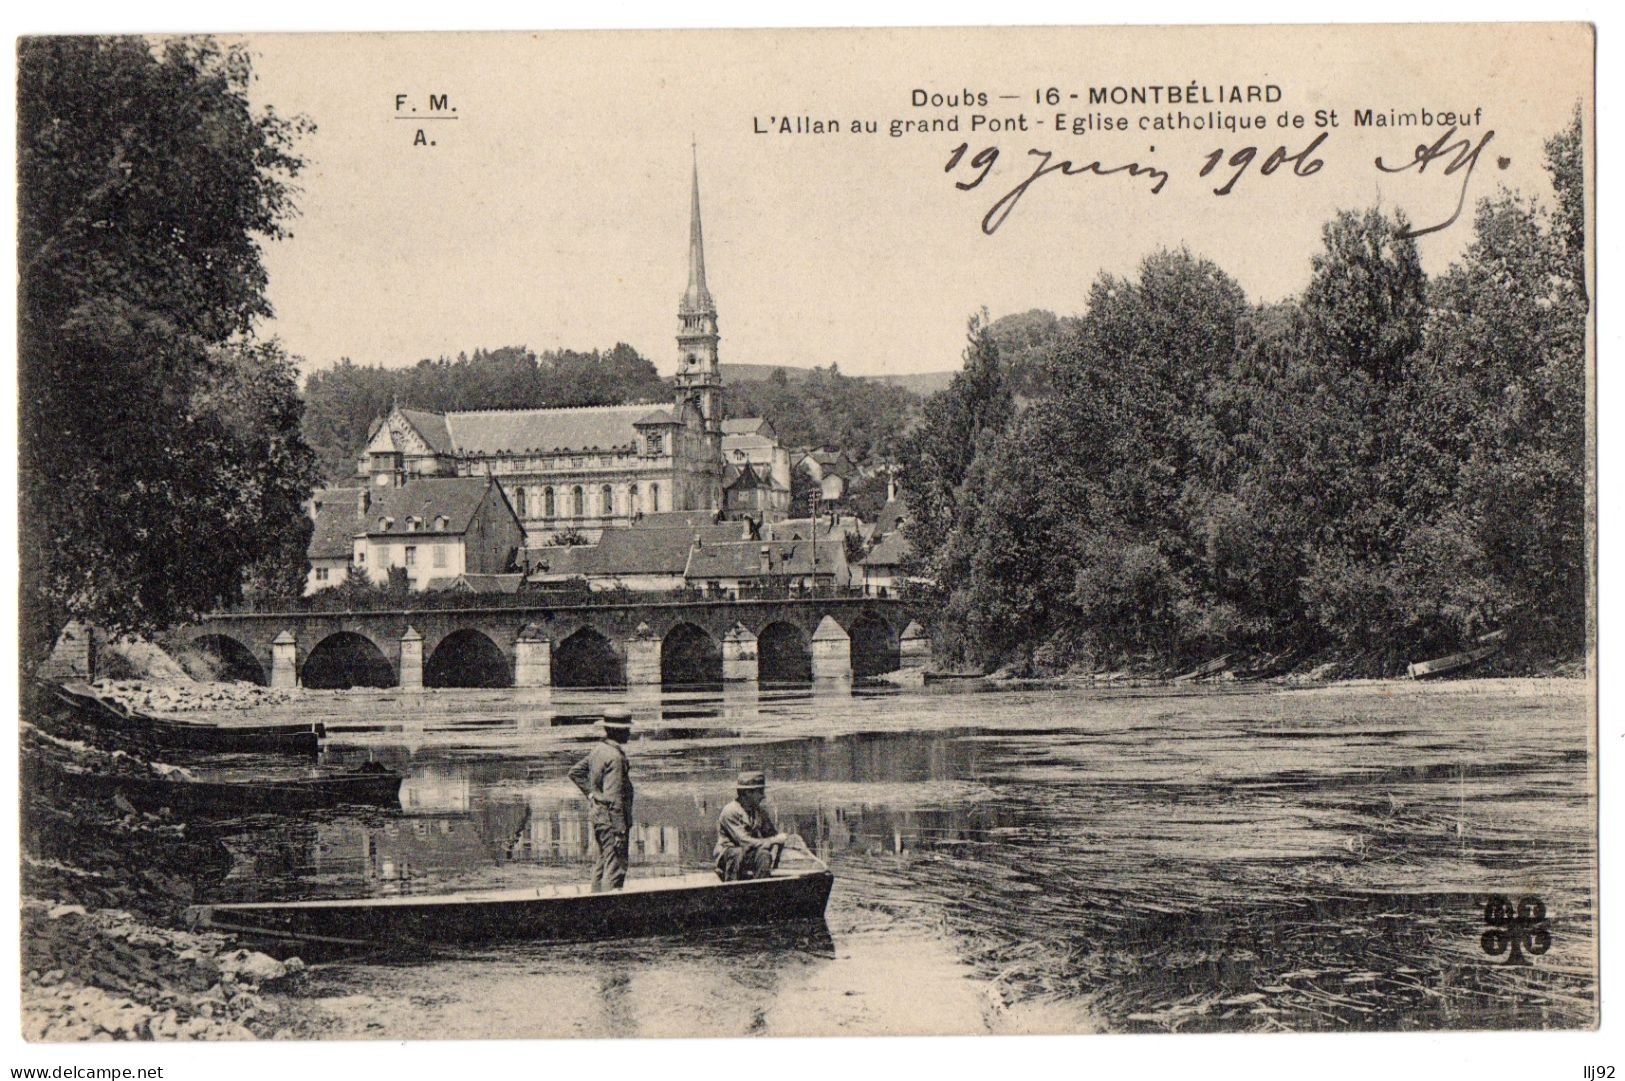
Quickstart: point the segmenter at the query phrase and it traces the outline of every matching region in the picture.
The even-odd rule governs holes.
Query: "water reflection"
[[[636,735],[629,747],[638,791],[631,856],[634,876],[709,867],[717,817],[740,768],[767,769],[770,801],[781,827],[801,833],[837,873],[828,916],[840,957],[785,959],[777,929],[566,949],[524,944],[459,956],[482,964],[438,973],[474,998],[491,993],[493,958],[580,967],[567,981],[580,1018],[493,1031],[471,1013],[461,1034],[676,1032],[798,1031],[834,1031],[806,1019],[854,1005],[853,988],[895,986],[895,966],[931,956],[933,969],[909,978],[951,990],[971,966],[1012,1002],[1089,1002],[1120,1028],[1376,1027],[1577,1023],[1588,1015],[1594,834],[1583,696],[1556,689],[1533,710],[1515,689],[1464,695],[1354,688],[1313,692],[910,692],[848,684],[835,687],[725,687],[718,691],[466,691],[307,700],[334,733],[330,761],[382,760],[406,773],[399,811],[245,820],[229,840],[237,861],[218,893],[230,899],[393,894],[585,878],[594,855],[586,808],[563,774],[597,736],[590,724],[610,702],[633,709]],[[1485,973],[1477,948],[1482,891],[1539,892],[1563,921],[1552,952],[1532,974]],[[926,1031],[945,1008],[903,1022],[893,1003],[852,1017],[850,1031]],[[631,968],[629,981],[598,984],[607,950]]]

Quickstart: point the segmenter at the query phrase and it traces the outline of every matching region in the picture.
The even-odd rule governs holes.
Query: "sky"
[[[1255,300],[1279,299],[1304,287],[1324,222],[1340,207],[1403,208],[1418,225],[1446,220],[1465,186],[1469,208],[1454,225],[1419,240],[1425,269],[1441,273],[1471,239],[1471,203],[1502,185],[1549,198],[1540,146],[1589,92],[1591,37],[1578,26],[1507,26],[578,32],[539,34],[262,35],[245,39],[256,56],[255,100],[314,120],[291,238],[267,244],[273,333],[311,370],[339,360],[394,366],[481,347],[602,349],[626,340],[668,373],[675,369],[675,307],[685,285],[691,155],[698,154],[709,283],[717,302],[725,362],[839,366],[849,374],[909,373],[958,367],[966,318],[984,306],[995,316],[1036,307],[1075,314],[1100,273],[1131,274],[1145,254],[1182,244],[1220,264]],[[1373,160],[1402,165],[1445,130],[1353,128],[1359,108],[1481,112],[1482,121],[1457,132],[1473,144],[1494,132],[1471,170],[1381,173]],[[1195,84],[1210,95],[1228,86],[1279,86],[1280,101],[1254,105],[1087,105],[1089,87]],[[1049,175],[1034,181],[991,236],[981,226],[988,209],[1034,170],[1033,150],[1104,169],[1137,161],[1169,173],[1159,193],[1153,175]],[[1140,132],[1139,119],[1181,109],[1192,116],[1264,114],[1266,131]],[[1278,145],[1295,154],[1315,139],[1314,110],[1337,109],[1340,121],[1314,154],[1324,167],[1299,177],[1290,162],[1264,177],[1259,168]],[[1051,128],[1055,112],[1127,117],[1132,130],[1076,134]],[[1260,148],[1228,196],[1212,194],[1235,169],[1223,163],[1205,180],[1196,174],[1212,150],[1228,156],[1252,144]],[[840,119],[841,134],[758,134],[784,116]],[[962,130],[888,135],[889,121],[952,118]],[[988,94],[988,106],[914,106],[914,94]],[[967,131],[973,115],[1027,118],[1028,131]],[[976,189],[971,157],[992,145],[1000,157]],[[440,93],[457,119],[418,123]],[[1277,128],[1282,112],[1306,115],[1304,129]],[[873,136],[843,130],[858,118],[880,124]],[[1057,107],[1033,100],[1052,85],[1063,95]],[[969,148],[952,174],[944,166],[961,142]]]

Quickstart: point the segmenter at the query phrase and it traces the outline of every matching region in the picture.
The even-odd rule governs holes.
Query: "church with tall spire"
[[[694,157],[691,192],[688,285],[679,303],[679,327],[677,337],[679,352],[676,382],[678,394],[694,404],[704,419],[707,433],[715,439],[720,455],[723,418],[722,387],[718,350],[719,336],[716,306],[706,282],[697,157],[697,148]]]
[[[757,521],[782,515],[789,503],[788,456],[760,418],[725,419],[716,304],[707,285],[696,148],[693,155],[687,260],[688,282],[678,304],[677,367],[670,402],[575,408],[478,410],[435,413],[398,406],[374,423],[359,457],[357,486],[377,496],[425,477],[490,476],[496,480],[523,529],[527,546],[540,547],[565,539],[595,541],[604,530],[638,524],[657,514],[720,515],[735,504]],[[436,518],[427,513],[410,517],[431,524]]]

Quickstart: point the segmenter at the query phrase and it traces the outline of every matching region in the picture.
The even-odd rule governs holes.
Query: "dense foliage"
[[[269,314],[260,244],[281,236],[294,210],[292,180],[304,165],[294,147],[309,125],[251,108],[246,94],[252,75],[248,54],[203,40],[64,37],[22,39],[18,52],[20,492],[24,660],[39,656],[68,617],[90,618],[108,631],[149,630],[241,596],[243,588],[276,589],[302,571],[306,521],[299,509],[315,477],[310,453],[299,436],[300,403],[292,364],[273,343],[253,342],[254,321]]]
[[[855,463],[890,459],[895,453],[898,439],[909,425],[919,404],[919,396],[905,388],[876,381],[846,376],[835,366],[813,369],[805,379],[790,380],[781,369],[767,379],[733,382],[725,386],[728,416],[769,418],[782,444],[792,448],[831,448],[845,450]]]
[[[322,475],[332,483],[353,475],[356,455],[365,443],[370,424],[396,405],[436,412],[485,409],[609,405],[670,400],[671,392],[650,361],[630,346],[620,342],[605,352],[551,351],[538,355],[522,347],[506,347],[420,362],[408,368],[360,366],[345,358],[332,367],[313,372],[306,380],[305,437],[318,454]]]
[[[900,460],[913,515],[906,526],[947,653],[981,665],[1172,667],[1234,653],[1302,657],[1323,649],[1357,661],[1356,669],[1390,673],[1406,660],[1460,647],[1498,627],[1549,655],[1574,655],[1586,640],[1585,264],[1578,119],[1547,146],[1557,200],[1555,213],[1507,191],[1479,204],[1471,247],[1447,273],[1428,282],[1401,217],[1343,211],[1326,225],[1307,289],[1284,304],[1253,305],[1220,267],[1183,249],[1150,255],[1133,278],[1100,277],[1080,317],[1053,321],[1029,312],[1011,334],[974,322],[964,373],[927,404]],[[1034,342],[1042,352],[1043,378],[1031,377]],[[1028,404],[1011,406],[1018,373]],[[1022,356],[1013,373],[1005,350]]]

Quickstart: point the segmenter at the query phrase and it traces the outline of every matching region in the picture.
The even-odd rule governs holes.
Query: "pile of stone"
[[[93,685],[99,694],[140,712],[166,714],[205,711],[239,710],[286,704],[295,700],[295,692],[285,689],[270,689],[246,682],[224,683],[159,682],[144,680],[100,680]]]
[[[211,1039],[252,1039],[282,1035],[278,1004],[263,992],[264,985],[289,979],[305,967],[296,957],[283,962],[266,954],[233,947],[227,935],[196,933],[151,926],[122,910],[88,910],[78,905],[25,899],[23,908],[24,946],[23,1029],[28,1040]]]

